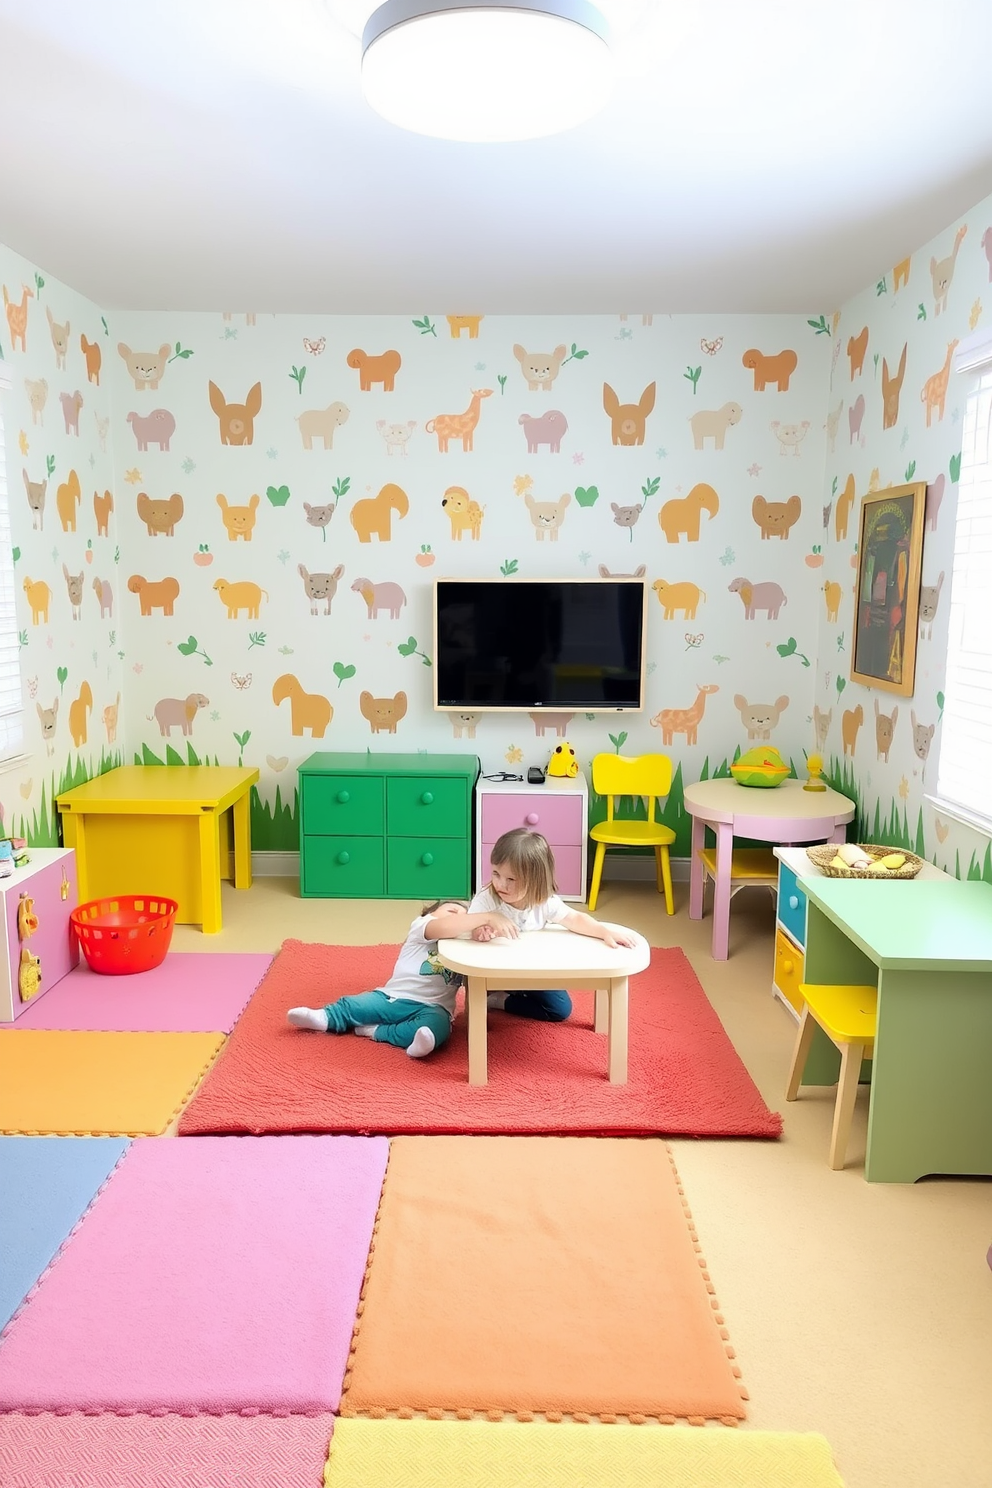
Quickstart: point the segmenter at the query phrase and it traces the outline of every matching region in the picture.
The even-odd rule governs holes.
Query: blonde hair
[[[546,901],[557,891],[554,858],[550,847],[544,836],[519,827],[505,833],[496,841],[491,854],[492,867],[510,870],[522,886],[524,901],[520,908],[527,909]]]

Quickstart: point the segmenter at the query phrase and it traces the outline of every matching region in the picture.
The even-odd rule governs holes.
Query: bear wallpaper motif
[[[982,244],[992,209],[983,205],[832,315],[510,316],[424,314],[400,317],[103,311],[0,247],[7,324],[0,339],[11,387],[3,396],[30,762],[0,777],[6,820],[50,841],[52,792],[120,761],[247,763],[262,771],[252,812],[255,849],[297,849],[295,768],[314,749],[478,753],[485,772],[542,764],[565,735],[585,768],[599,750],[670,752],[676,765],[676,853],[688,850],[682,783],[724,771],[737,752],[768,740],[801,772],[806,751],[822,749],[832,783],[858,799],[860,835],[905,842],[961,872],[976,871],[985,840],[934,815],[923,799],[927,762],[939,732],[962,391],[949,366],[954,346],[982,317],[990,270]],[[512,605],[514,580],[622,575],[644,577],[648,607],[647,706],[641,714],[485,714],[435,712],[432,705],[432,587],[435,576],[498,580]],[[859,498],[867,491],[917,478],[929,482],[915,698],[895,701],[849,682]]]

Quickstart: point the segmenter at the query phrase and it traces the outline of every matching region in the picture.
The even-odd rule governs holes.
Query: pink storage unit
[[[554,853],[559,891],[564,899],[586,901],[587,827],[587,784],[581,773],[573,779],[552,777],[537,787],[520,782],[488,781],[480,777],[476,784],[476,892],[487,883],[490,875],[492,846],[504,832],[521,827],[541,833],[546,838]]]
[[[69,915],[78,903],[75,852],[70,849],[30,849],[30,862],[11,876],[0,880],[0,898],[3,915],[3,932],[0,938],[0,1021],[9,1023],[71,971],[78,963],[78,946],[70,930]],[[18,987],[22,948],[40,960],[40,979],[36,992],[29,998],[23,998]],[[37,917],[39,928],[22,942],[18,930],[18,907],[23,894],[33,899],[33,912]]]

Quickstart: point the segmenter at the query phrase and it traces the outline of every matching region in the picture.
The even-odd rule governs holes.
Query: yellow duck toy
[[[563,741],[556,746],[551,756],[546,773],[550,777],[557,777],[574,778],[578,773],[579,768],[573,747],[567,741]]]

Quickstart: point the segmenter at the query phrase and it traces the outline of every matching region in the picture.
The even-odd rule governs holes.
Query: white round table
[[[637,946],[608,948],[602,940],[549,925],[545,930],[524,932],[516,939],[496,939],[483,943],[465,937],[438,941],[438,958],[444,966],[465,976],[469,1058],[468,1081],[475,1086],[487,1084],[487,994],[496,991],[522,991],[565,988],[596,991],[594,1031],[608,1034],[608,1076],[610,1083],[626,1083],[628,1035],[628,977],[646,968],[650,960],[650,945],[639,935]]]

